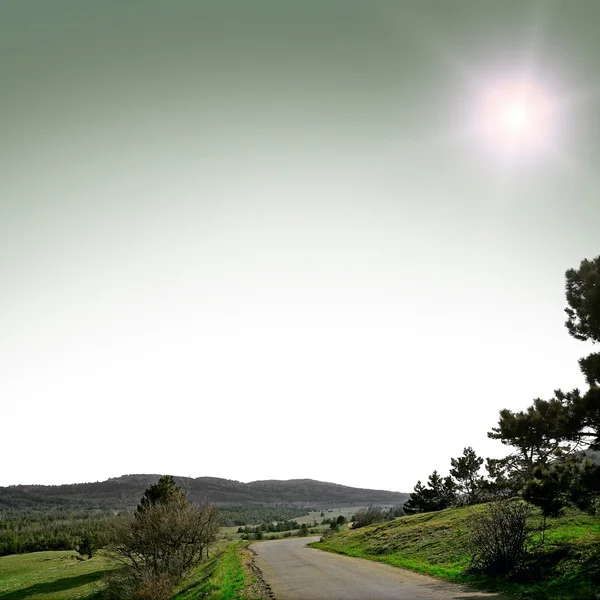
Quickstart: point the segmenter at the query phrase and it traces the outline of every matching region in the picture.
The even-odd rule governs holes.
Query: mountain
[[[312,506],[367,504],[394,505],[403,503],[410,494],[380,490],[363,489],[308,479],[255,481],[247,483],[212,477],[189,478],[185,477],[175,477],[176,483],[184,489],[190,501],[197,502],[208,501],[223,505],[237,505],[246,504]],[[147,487],[157,482],[160,475],[136,474],[112,478],[102,482],[50,486],[34,485],[23,485],[0,487],[0,508],[83,507],[93,507],[109,509],[125,509],[136,505]]]

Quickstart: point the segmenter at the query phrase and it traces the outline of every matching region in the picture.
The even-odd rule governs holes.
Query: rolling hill
[[[175,477],[176,482],[184,489],[189,499],[194,502],[209,501],[222,505],[237,505],[248,504],[271,505],[312,506],[367,504],[393,505],[403,503],[409,496],[405,493],[357,488],[307,479],[258,481],[247,483],[212,477],[189,478]],[[50,486],[34,485],[21,485],[0,487],[0,508],[89,507],[122,509],[135,506],[147,487],[157,482],[160,476],[152,474],[136,474],[112,478],[102,482]]]

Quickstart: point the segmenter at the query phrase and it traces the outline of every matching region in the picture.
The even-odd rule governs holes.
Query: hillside
[[[318,548],[347,555],[374,560],[490,590],[500,591],[515,597],[539,600],[589,600],[600,597],[594,594],[600,587],[600,521],[596,518],[573,509],[567,511],[563,517],[547,520],[550,526],[543,546],[538,533],[534,540],[530,570],[519,582],[501,580],[467,574],[470,556],[467,544],[467,522],[474,511],[486,510],[484,504],[474,507],[460,508],[402,517],[388,523],[342,532],[313,545]],[[532,518],[531,527],[540,527],[541,517]]]
[[[222,505],[259,504],[293,505],[297,506],[359,504],[374,503],[384,505],[394,505],[404,502],[409,494],[380,490],[363,489],[307,479],[284,481],[280,480],[258,481],[247,483],[212,477],[201,477],[197,478],[175,477],[176,482],[185,490],[189,499],[194,502],[209,501]],[[26,508],[91,506],[95,507],[120,509],[135,506],[147,487],[157,482],[160,475],[127,475],[101,482],[51,486],[27,485],[0,487],[0,508]]]

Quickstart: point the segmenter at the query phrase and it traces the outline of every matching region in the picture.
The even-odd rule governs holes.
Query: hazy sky
[[[447,473],[450,459],[470,444],[482,456],[503,456],[506,448],[486,437],[501,408],[525,409],[535,397],[549,397],[554,389],[585,386],[576,361],[590,350],[564,329],[564,271],[600,254],[600,72],[599,1],[526,2],[470,0],[266,2],[2,0],[0,12],[0,484],[87,482],[141,472],[251,480],[307,477],[350,485],[408,491],[434,469]],[[545,102],[543,132],[508,152],[502,131],[484,135],[480,126],[487,99],[516,81],[534,87]]]

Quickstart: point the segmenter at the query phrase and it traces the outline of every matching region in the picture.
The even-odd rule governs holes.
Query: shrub
[[[169,485],[170,478],[161,478],[158,485],[148,488],[134,515],[120,518],[115,525],[112,545],[113,557],[125,566],[108,584],[108,597],[123,600],[164,600],[170,597],[173,589],[184,579],[187,574],[203,560],[204,554],[208,555],[208,548],[216,539],[219,526],[218,507],[209,504],[191,505],[180,490]]]
[[[355,529],[373,524],[385,520],[384,514],[381,508],[371,505],[369,507],[359,510],[353,517],[353,523],[352,528]]]
[[[172,577],[166,574],[154,574],[148,571],[142,573],[131,571],[127,573],[120,573],[117,575],[109,576],[103,597],[109,600],[164,600],[171,597],[175,587],[175,582]]]
[[[500,500],[489,504],[486,512],[474,513],[471,517],[468,524],[468,540],[471,552],[471,562],[470,571],[495,576],[503,576],[517,573],[522,568],[527,555],[526,549],[531,533],[528,522],[531,511],[530,507],[523,502],[507,500]]]

